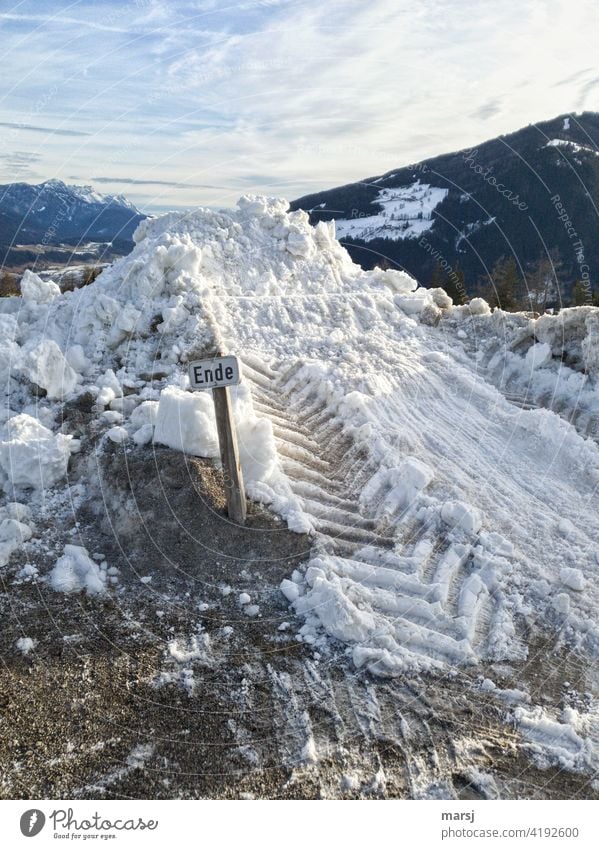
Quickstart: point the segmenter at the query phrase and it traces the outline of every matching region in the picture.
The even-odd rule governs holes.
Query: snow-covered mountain
[[[68,185],[59,180],[53,179],[37,185],[25,183],[13,183],[0,186],[0,246],[6,262],[6,255],[18,245],[77,245],[89,242],[111,242],[115,253],[125,253],[132,248],[132,234],[144,215],[122,195],[101,195],[89,186]]]
[[[459,268],[464,272],[467,291],[472,295],[479,281],[488,281],[490,270],[499,258],[513,255],[523,276],[541,257],[559,251],[563,265],[564,296],[566,304],[574,281],[587,280],[599,291],[599,241],[597,234],[599,199],[599,113],[589,112],[578,115],[563,115],[477,145],[473,148],[429,159],[351,184],[302,197],[291,204],[291,208],[308,210],[312,223],[335,219],[338,235],[354,260],[368,269],[379,263],[405,269],[427,285],[436,266],[444,277]]]

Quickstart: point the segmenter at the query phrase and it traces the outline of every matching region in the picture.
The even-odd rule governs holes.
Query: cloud
[[[0,155],[0,160],[5,161],[9,161],[16,164],[19,163],[25,165],[41,160],[41,155],[37,153],[18,151],[13,151],[15,152]]]
[[[242,190],[296,196],[383,173],[426,157],[474,146],[483,140],[577,108],[580,102],[592,109],[598,95],[596,71],[588,66],[599,28],[599,7],[590,3],[571,4],[563,0],[505,0],[500,4],[478,4],[475,15],[466,0],[424,0],[416,5],[405,0],[302,0],[251,0],[231,5],[209,0],[97,0],[82,0],[52,18],[50,0],[22,0],[2,30],[11,57],[4,67],[5,88],[0,125],[38,133],[49,173],[69,173],[106,175],[95,181],[127,186],[158,204],[230,204]],[[60,38],[48,19],[60,21]],[[68,136],[82,136],[79,145]]]
[[[0,21],[14,22],[19,23],[37,23],[42,24],[46,27],[50,26],[69,27],[75,26],[80,28],[82,27],[104,32],[114,32],[127,34],[130,30],[127,28],[119,27],[96,20],[82,19],[58,15],[27,14],[9,13],[0,13]]]
[[[472,113],[472,117],[485,121],[497,115],[501,110],[500,101],[497,99],[493,99],[488,101],[479,107]]]
[[[230,190],[230,187],[200,183],[194,183],[154,179],[145,179],[127,178],[104,176],[105,177],[96,176],[90,178],[92,182],[104,184],[106,183],[123,184],[127,184],[135,186],[161,186],[175,188],[195,188],[225,190]],[[69,178],[76,180],[82,178],[74,177]]]
[[[14,151],[0,155],[0,170],[11,173],[11,178],[18,177],[35,177],[37,175],[32,166],[43,158],[38,153],[19,151]]]
[[[76,137],[81,136],[90,136],[91,133],[83,131],[71,129],[60,129],[49,127],[38,126],[16,122],[0,122],[0,127],[3,127],[31,132],[42,133],[60,136]]]
[[[596,76],[586,81],[579,87],[579,96],[577,105],[580,109],[584,109],[587,104],[588,97],[599,85],[599,77]]]

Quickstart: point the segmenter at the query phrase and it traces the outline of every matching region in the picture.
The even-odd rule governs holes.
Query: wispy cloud
[[[161,186],[173,188],[198,188],[203,189],[230,190],[230,186],[215,185],[203,183],[193,183],[176,181],[149,179],[122,178],[111,176],[95,176],[91,177],[93,183],[110,184],[120,184],[136,186]],[[75,177],[71,177],[71,179],[77,180],[82,178]]]
[[[41,159],[41,155],[36,153],[17,151],[0,154],[0,171],[11,174],[11,178],[18,178],[22,179],[29,178],[35,178],[37,174],[33,166],[37,164]]]
[[[472,117],[485,121],[497,115],[501,110],[501,105],[499,99],[494,98],[483,104],[473,111]]]
[[[11,13],[0,13],[0,21],[23,23],[43,24],[45,27],[62,28],[74,26],[104,32],[111,32],[115,33],[128,34],[131,30],[127,27],[120,27],[112,24],[90,19],[84,19],[58,15],[25,14]]]
[[[0,122],[0,127],[2,127],[31,132],[48,134],[60,136],[75,137],[82,137],[92,135],[88,132],[79,130],[64,128],[58,128],[30,125],[17,122]]]

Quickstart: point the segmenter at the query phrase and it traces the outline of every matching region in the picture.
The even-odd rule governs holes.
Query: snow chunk
[[[118,425],[111,428],[106,432],[106,436],[113,442],[117,444],[121,444],[125,442],[129,437],[128,431],[123,427]]]
[[[585,586],[585,580],[582,571],[576,568],[565,567],[560,570],[560,580],[563,585],[575,591],[582,591]]]
[[[398,467],[389,469],[382,468],[368,481],[360,496],[361,503],[365,506],[378,501],[377,515],[390,517],[398,511],[407,508],[413,503],[420,493],[432,480],[434,476],[432,469],[416,457],[411,456],[405,458]]]
[[[7,564],[13,552],[19,549],[23,543],[30,539],[32,535],[32,530],[28,525],[13,518],[4,518],[0,523],[0,567]],[[2,513],[6,514],[3,509]]]
[[[69,457],[76,444],[70,435],[54,434],[36,419],[24,413],[10,418],[0,431],[0,483],[6,490],[6,481],[16,486],[36,488],[46,488],[55,486],[66,474]]]
[[[552,355],[551,346],[544,342],[540,342],[534,345],[526,352],[525,363],[526,367],[532,370],[539,368],[547,364],[550,360]]]
[[[30,651],[34,649],[37,644],[37,641],[29,637],[20,637],[16,642],[16,646],[18,650],[22,652],[23,655],[28,655]]]
[[[471,315],[488,315],[492,312],[489,305],[483,298],[477,297],[470,300],[464,309]]]
[[[571,538],[575,536],[576,530],[574,524],[570,520],[566,518],[561,518],[558,523],[558,530],[560,534],[566,538]]]
[[[20,284],[22,298],[29,303],[38,304],[47,304],[62,293],[57,284],[50,280],[45,281],[36,274],[29,270],[26,270],[23,275]]]
[[[79,376],[69,364],[55,341],[49,339],[45,339],[29,352],[24,363],[25,373],[31,381],[46,390],[49,399],[62,399],[72,393],[79,381]]]
[[[140,428],[144,425],[149,424],[153,426],[156,422],[158,411],[159,403],[155,401],[144,401],[131,412],[130,419],[131,424],[137,428]]]
[[[552,601],[552,605],[556,612],[564,615],[568,615],[570,607],[570,596],[566,593],[559,593],[554,597]]]
[[[480,511],[476,508],[462,501],[446,501],[441,508],[441,517],[444,522],[450,526],[460,528],[468,534],[473,535],[477,533],[480,529],[482,524],[482,517]]]
[[[146,424],[133,433],[133,441],[139,446],[143,446],[148,444],[152,442],[154,431],[154,427],[150,424]]]
[[[375,281],[382,283],[394,292],[398,294],[408,294],[414,292],[418,287],[417,281],[406,272],[395,269],[385,269],[375,268],[370,273]]]
[[[65,354],[65,358],[73,370],[80,374],[85,374],[90,370],[91,364],[89,360],[86,356],[83,347],[78,344],[68,348]]]
[[[31,518],[31,509],[25,504],[17,502],[9,502],[1,509],[6,515],[7,517],[15,520],[21,523],[27,523]]]
[[[310,234],[303,232],[296,228],[292,228],[288,234],[287,243],[287,250],[295,256],[306,257],[313,251],[313,242]]]
[[[210,394],[203,392],[190,393],[172,385],[161,391],[154,434],[154,442],[191,455],[206,457],[218,457],[219,452],[213,401]]]
[[[285,579],[281,582],[280,587],[281,591],[286,598],[290,603],[294,602],[299,596],[300,592],[298,584],[288,579]]]
[[[56,563],[48,577],[49,584],[56,592],[70,593],[85,590],[91,595],[105,593],[107,580],[105,563],[100,566],[93,561],[84,547],[72,545],[65,545],[63,554]]]

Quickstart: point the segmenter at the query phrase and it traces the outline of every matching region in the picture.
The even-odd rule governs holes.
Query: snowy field
[[[433,223],[432,213],[448,193],[447,189],[432,186],[428,184],[422,184],[419,180],[409,186],[381,189],[372,203],[382,208],[380,212],[372,215],[349,219],[336,219],[336,234],[339,239],[349,238],[370,241],[377,238],[394,239],[417,238],[432,227]]]
[[[50,647],[75,616],[82,634],[96,631],[129,659],[153,654],[143,674],[115,666],[119,690],[144,685],[165,710],[220,712],[227,729],[209,728],[224,747],[232,783],[212,788],[185,780],[179,755],[159,750],[166,731],[150,718],[146,733],[108,769],[110,740],[119,738],[124,720],[90,744],[94,753],[61,788],[80,795],[159,792],[143,776],[163,774],[162,795],[187,796],[247,792],[255,795],[410,796],[417,798],[597,797],[599,745],[596,657],[599,647],[599,498],[597,309],[582,307],[538,319],[491,311],[480,298],[457,308],[442,290],[424,290],[402,272],[360,269],[336,240],[332,221],[311,227],[304,212],[287,213],[285,201],[246,196],[234,212],[171,213],[138,226],[135,249],[85,288],[61,294],[57,285],[26,272],[21,297],[0,300],[0,374],[5,389],[0,436],[2,613],[12,636],[4,656],[17,679],[33,681],[57,666]],[[220,472],[212,395],[189,392],[186,363],[220,347],[241,358],[244,379],[233,392],[245,484],[255,512],[247,530],[226,531],[216,485],[202,495],[202,485]],[[384,214],[359,221],[362,240],[401,227],[402,238],[425,230],[442,191],[418,184],[408,190],[383,190]],[[27,759],[6,750],[3,794],[22,796],[27,784]],[[66,725],[56,775],[75,758]],[[337,222],[337,234],[351,237],[353,222]],[[85,647],[71,656],[75,667],[92,651]],[[186,732],[205,746],[200,723]],[[201,527],[194,524],[198,497],[203,509]],[[94,690],[94,663],[85,692]]]

